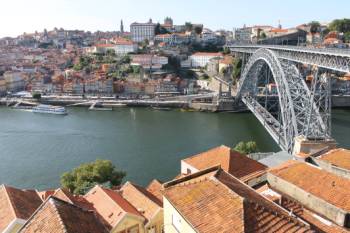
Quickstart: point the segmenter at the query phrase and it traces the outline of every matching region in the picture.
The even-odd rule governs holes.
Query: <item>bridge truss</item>
[[[314,69],[314,77],[309,88],[297,67],[298,63],[294,60],[282,58],[279,53],[268,48],[260,48],[251,52],[251,47],[244,54],[245,57],[249,53],[249,60],[244,65],[244,69],[239,84],[236,100],[241,100],[252,112],[267,130],[279,146],[285,151],[292,152],[294,145],[294,138],[301,135],[309,139],[322,140],[326,140],[331,138],[330,125],[331,120],[330,107],[331,107],[330,82],[329,74],[321,69]],[[267,93],[266,86],[271,86],[276,87],[276,93]],[[243,52],[240,47],[239,53]]]

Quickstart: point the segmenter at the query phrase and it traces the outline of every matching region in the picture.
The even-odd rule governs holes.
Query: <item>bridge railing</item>
[[[262,48],[270,48],[275,49],[296,51],[305,52],[310,52],[314,53],[325,54],[343,56],[349,56],[350,58],[350,49],[348,48],[341,49],[337,48],[317,48],[302,46],[298,46],[278,45],[267,45],[247,44],[228,44],[227,47],[248,48],[257,48],[255,49]]]

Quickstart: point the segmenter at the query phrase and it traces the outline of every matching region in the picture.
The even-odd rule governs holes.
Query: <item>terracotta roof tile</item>
[[[263,171],[267,169],[266,166],[237,152],[226,146],[221,146],[217,147],[202,153],[193,156],[183,160],[183,161],[199,170],[205,169],[213,166],[220,165],[222,169],[238,178],[243,177],[255,172],[259,171]]]
[[[350,180],[338,176],[314,166],[306,163],[292,160],[281,165],[276,167],[269,170],[270,173],[304,190],[319,198],[324,200],[329,203],[343,210],[350,211],[350,201],[349,203],[350,195]]]
[[[292,198],[283,194],[282,198],[281,199],[281,206],[292,212],[292,213],[310,224],[312,229],[316,230],[318,232],[345,233],[349,233],[350,231],[335,224],[325,219],[304,207],[298,202]]]
[[[108,231],[98,219],[95,215],[94,212],[88,211],[54,197],[50,197],[35,213],[27,222],[22,228],[19,232],[24,233],[48,233],[46,232],[55,233],[93,233],[97,232],[102,233],[107,233]]]
[[[327,162],[335,166],[346,169],[346,170],[350,170],[350,150],[342,149],[334,149],[318,157],[320,160]]]
[[[99,186],[96,186],[88,192],[84,197],[88,202],[90,202],[95,210],[104,222],[110,229],[117,225],[122,218],[128,213],[140,218],[144,219],[141,213],[140,214],[134,206],[133,206],[116,191],[111,190],[103,188]]]
[[[137,185],[130,182],[128,182],[124,184],[120,190],[120,194],[140,212],[141,212],[144,217],[149,221],[150,221],[162,207],[162,203],[152,194],[142,187]]]
[[[162,183],[159,181],[155,179],[154,180],[153,179],[149,185],[148,185],[146,189],[156,197],[157,197],[161,204],[162,203],[163,205],[163,196],[161,192],[162,187]]]
[[[312,232],[309,227],[297,219],[288,215],[288,213],[274,203],[263,197],[241,181],[217,167],[213,167],[168,183],[164,184],[164,196],[177,210],[197,231],[202,233],[211,232],[263,232],[267,233],[271,232]]]
[[[0,188],[0,231],[3,231],[7,227],[10,222],[16,218],[20,218],[21,219],[26,220],[34,213],[37,208],[41,205],[42,201],[40,197],[35,190],[22,190],[7,186],[3,185]]]
[[[52,196],[56,197],[62,200],[70,203],[80,207],[88,210],[92,210],[93,208],[92,204],[87,201],[83,196],[75,195],[71,194],[67,189],[60,188],[56,190]]]

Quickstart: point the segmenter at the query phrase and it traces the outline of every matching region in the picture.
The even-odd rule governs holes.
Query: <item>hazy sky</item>
[[[176,24],[181,24],[188,20],[194,23],[203,23],[207,28],[218,29],[224,28],[230,30],[234,27],[240,27],[244,24],[250,25],[257,24],[266,24],[277,26],[279,19],[283,27],[290,27],[313,20],[324,22],[337,18],[350,17],[350,0],[334,0],[330,1],[320,0],[295,0],[291,1],[271,0],[175,0],[171,1],[161,0],[49,0],[0,0],[0,37],[9,36],[16,36],[24,32],[42,31],[46,27],[49,31],[55,27],[69,29],[80,29],[94,31],[99,30],[108,31],[119,30],[120,20],[124,20],[125,29],[129,30],[129,24],[136,21],[141,22],[147,21],[151,16],[154,21],[162,21],[167,16],[171,16]]]

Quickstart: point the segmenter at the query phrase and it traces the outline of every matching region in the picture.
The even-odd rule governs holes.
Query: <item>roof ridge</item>
[[[52,200],[54,201],[58,200],[56,198],[51,196],[48,200],[48,202],[52,205],[56,212],[58,216],[60,224],[62,227],[64,232],[68,233],[68,231],[66,225],[65,225],[63,220],[57,207],[54,202],[50,201]]]
[[[290,222],[300,225],[298,226],[302,226],[310,228],[310,225],[305,223],[306,222],[300,221],[302,220],[298,217],[295,217],[287,215],[286,212],[284,215],[282,212],[274,211],[267,207],[255,201],[246,199],[248,202],[262,208],[266,211],[278,217],[280,217],[287,220],[289,222]]]
[[[143,196],[149,200],[154,204],[161,208],[160,203],[157,203],[146,195],[145,195],[144,191],[148,193],[147,194],[151,195],[154,198],[158,200],[154,195],[145,188],[137,184],[133,183],[129,181],[128,180],[125,184],[129,183],[134,188]],[[139,190],[140,187],[143,190]],[[123,188],[122,186],[121,191]]]
[[[230,173],[223,171],[224,173],[228,175],[232,178],[233,178],[249,190],[254,192],[255,193],[260,197],[265,200],[265,201],[273,206],[277,209],[281,211],[281,213],[284,213],[287,218],[287,210],[280,206],[274,202],[270,200],[264,196],[260,194],[255,190],[251,187],[246,184],[239,179],[230,174]],[[295,220],[305,225],[306,226],[308,226],[308,224],[302,220],[302,219],[298,217],[294,217]],[[225,183],[221,182],[219,183],[221,183],[226,186],[227,186]],[[270,206],[265,206],[265,208],[268,208]],[[262,205],[261,203],[260,205],[264,207],[263,203]],[[254,200],[250,202],[255,202]],[[246,199],[249,201],[247,198],[243,198]],[[217,177],[215,176],[214,176],[215,178]],[[238,194],[237,194],[237,195],[241,196]],[[229,186],[228,188],[230,189]],[[269,210],[272,211],[274,210]]]
[[[221,166],[219,165],[211,167],[204,169],[198,172],[191,174],[187,176],[183,177],[167,182],[163,184],[163,188],[167,188],[171,186],[174,186],[178,184],[182,183],[191,179],[196,178],[208,173],[221,170]]]
[[[220,148],[225,148],[223,147],[228,148],[231,150],[233,149],[229,147],[224,145],[221,145],[210,149],[206,151],[201,152],[198,154],[193,155],[184,159],[182,159],[182,161],[186,161],[186,160],[200,156],[204,154],[205,153],[211,152],[216,150]]]
[[[18,215],[15,208],[14,209],[14,204],[12,199],[8,193],[7,186],[3,184],[2,186],[3,186],[5,193],[6,196],[10,204],[10,207],[15,217],[16,219]]]
[[[106,190],[98,185],[96,185],[100,188],[101,188],[104,194],[107,195],[107,196],[115,205],[121,209],[122,209],[125,214],[131,214],[126,210],[113,199],[106,191]],[[139,212],[135,206],[134,206],[119,193],[117,192],[112,191],[114,190],[107,190],[113,192],[121,197],[122,200],[124,201],[133,208],[143,217],[145,218],[142,213]],[[130,213],[132,214],[136,216],[134,213]]]

